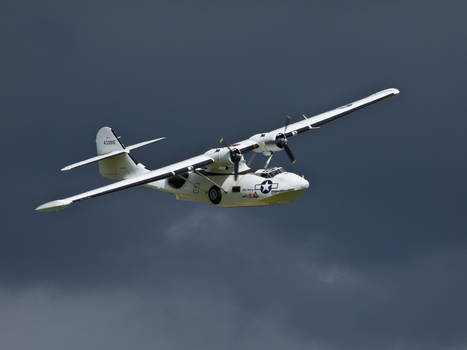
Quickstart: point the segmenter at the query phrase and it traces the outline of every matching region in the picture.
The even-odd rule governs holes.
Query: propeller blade
[[[253,153],[250,157],[247,164],[249,166],[251,165],[257,153]]]
[[[287,144],[284,145],[284,150],[285,150],[288,156],[291,161],[292,165],[293,164],[297,161],[296,160],[291,150]]]
[[[290,123],[292,117],[290,115],[286,115],[286,117],[284,129],[284,135],[286,132],[287,128]]]
[[[223,136],[219,141],[219,142],[222,146],[224,140]],[[232,151],[231,147],[227,144],[225,146],[230,150],[228,151]]]
[[[229,149],[230,153],[230,158],[234,165],[234,178],[235,182],[237,181],[238,177],[239,168],[239,164],[242,158],[242,153],[236,149],[232,149],[229,145],[226,144],[226,147]],[[224,139],[222,137],[219,142],[221,143],[219,144],[223,144]]]

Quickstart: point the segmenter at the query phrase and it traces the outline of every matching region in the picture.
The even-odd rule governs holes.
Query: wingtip
[[[384,90],[379,93],[382,93],[387,96],[384,99],[384,100],[388,100],[393,98],[397,96],[400,92],[398,89],[394,88],[391,88]]]
[[[35,208],[35,211],[43,212],[47,212],[56,211],[66,208],[74,202],[67,200],[57,200],[49,202],[48,202],[41,205]]]

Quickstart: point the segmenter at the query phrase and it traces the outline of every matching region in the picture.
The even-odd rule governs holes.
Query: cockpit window
[[[283,168],[273,168],[271,169],[266,169],[262,171],[259,175],[264,178],[272,178],[277,175],[284,172]]]

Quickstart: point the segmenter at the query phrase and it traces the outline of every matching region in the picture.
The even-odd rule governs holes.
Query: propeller
[[[286,117],[284,129],[284,133],[279,134],[276,136],[275,143],[278,148],[284,149],[293,165],[296,161],[296,159],[287,143],[287,139],[285,135],[286,134],[287,126],[289,125],[291,118],[291,116],[287,115]]]
[[[284,129],[284,133],[285,135],[288,126],[290,122],[292,117],[290,115],[286,115],[286,117]]]
[[[230,152],[230,158],[233,163],[234,167],[234,178],[235,182],[236,182],[238,178],[239,166],[240,161],[242,158],[242,154],[238,149],[234,148],[232,148],[228,145],[226,145]],[[221,145],[223,142],[223,138],[221,138],[220,141]]]

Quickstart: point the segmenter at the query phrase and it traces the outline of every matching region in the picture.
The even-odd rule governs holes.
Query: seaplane
[[[284,125],[277,129],[256,134],[240,142],[225,144],[222,138],[217,147],[208,150],[204,153],[154,170],[147,169],[142,163],[137,162],[130,152],[135,149],[161,141],[162,137],[128,146],[124,145],[111,127],[103,127],[98,130],[96,137],[97,156],[63,167],[61,171],[67,171],[87,164],[98,163],[99,175],[117,181],[108,185],[65,198],[48,202],[37,207],[36,211],[45,212],[61,210],[76,202],[139,186],[169,193],[175,195],[176,199],[231,208],[236,207],[266,206],[289,203],[300,198],[309,187],[309,182],[304,177],[285,170],[283,167],[268,167],[275,152],[285,151],[292,164],[297,161],[289,145],[289,140],[303,133],[317,129],[328,123],[345,116],[355,111],[383,100],[391,99],[399,94],[399,90],[391,88],[374,93],[369,96],[315,116],[302,115],[303,119],[292,124],[290,115],[286,117]],[[250,167],[256,154],[261,154],[266,157],[264,168],[256,168]]]

